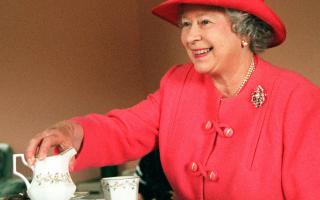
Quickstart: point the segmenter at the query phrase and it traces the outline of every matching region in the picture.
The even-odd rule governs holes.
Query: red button
[[[205,130],[210,130],[213,126],[213,125],[212,121],[208,120],[209,121],[205,122],[204,127]]]
[[[224,134],[225,137],[229,137],[229,138],[233,136],[234,133],[232,128],[226,128],[223,130]]]
[[[198,170],[198,165],[194,162],[192,162],[191,167],[190,167],[193,172],[199,171]]]
[[[213,170],[208,172],[208,176],[209,180],[214,182],[218,181],[218,175],[216,171]]]

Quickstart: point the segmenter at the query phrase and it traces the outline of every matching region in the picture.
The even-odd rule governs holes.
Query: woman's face
[[[236,67],[242,54],[243,48],[241,48],[241,40],[231,29],[231,23],[228,17],[224,12],[205,6],[190,5],[186,5],[182,7],[181,24],[181,41],[186,50],[189,57],[193,63],[196,70],[201,73],[217,74],[221,74],[227,71],[231,72],[233,67]]]

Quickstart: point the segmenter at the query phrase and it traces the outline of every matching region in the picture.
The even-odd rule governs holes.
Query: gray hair
[[[249,40],[249,44],[250,50],[254,53],[260,53],[264,51],[266,49],[272,44],[274,37],[273,29],[271,28],[272,27],[257,17],[246,12],[230,9],[225,9],[225,13],[229,16],[232,26],[231,24],[232,31],[242,37],[247,37]]]

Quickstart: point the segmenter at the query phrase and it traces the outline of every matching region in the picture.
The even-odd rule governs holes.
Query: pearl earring
[[[248,42],[244,40],[242,40],[241,43],[241,47],[244,48],[244,47],[248,46]]]

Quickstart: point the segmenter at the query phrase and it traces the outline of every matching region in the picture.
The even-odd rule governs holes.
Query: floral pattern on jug
[[[72,181],[69,173],[55,173],[53,174],[49,172],[46,174],[38,174],[34,177],[33,181],[40,186],[40,185],[45,184],[56,184],[60,182],[68,183],[72,183]]]

